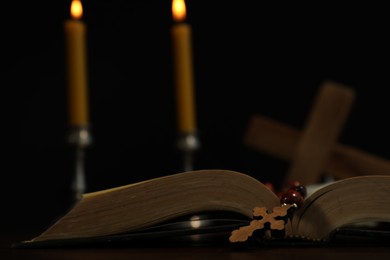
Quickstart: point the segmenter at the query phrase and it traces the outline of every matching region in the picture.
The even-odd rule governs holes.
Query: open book
[[[156,238],[162,234],[168,234],[175,235],[174,229],[164,229],[163,227],[179,227],[176,222],[175,226],[171,220],[177,220],[183,217],[206,212],[221,212],[220,216],[212,221],[210,218],[208,223],[214,223],[217,228],[213,229],[211,224],[202,231],[215,231],[222,228],[228,228],[228,232],[248,224],[251,220],[254,207],[265,207],[270,210],[280,205],[279,198],[268,188],[255,178],[242,173],[226,170],[198,170],[170,175],[110,189],[84,194],[81,200],[75,204],[73,208],[45,231],[33,239],[18,243],[15,247],[35,247],[55,245],[70,245],[90,241],[107,241],[143,238],[142,233]],[[296,211],[286,227],[286,237],[298,237],[324,241],[329,241],[334,231],[344,226],[364,222],[377,223],[390,222],[390,176],[369,175],[345,179],[334,182],[318,190],[306,198],[301,208]],[[186,232],[195,233],[202,228],[198,218],[198,226],[182,227]],[[229,239],[228,233],[225,240]]]

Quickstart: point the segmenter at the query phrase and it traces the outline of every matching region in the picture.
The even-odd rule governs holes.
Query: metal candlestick
[[[70,131],[68,140],[71,145],[75,147],[75,173],[72,185],[72,190],[74,194],[76,201],[80,200],[83,194],[86,190],[85,171],[85,150],[92,142],[92,137],[88,126],[76,126],[78,127],[73,127]]]
[[[194,169],[194,152],[199,149],[200,145],[200,143],[198,137],[195,133],[183,133],[179,135],[177,145],[178,149],[182,152],[183,156],[183,163],[184,171],[190,171]]]

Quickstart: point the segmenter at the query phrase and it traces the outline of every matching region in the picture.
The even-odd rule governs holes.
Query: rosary
[[[291,218],[295,210],[301,207],[307,193],[306,188],[297,181],[292,181],[287,184],[285,189],[281,192],[276,193],[280,200],[281,205],[273,208],[272,212],[269,212],[266,207],[255,207],[253,210],[253,219],[248,225],[232,231],[228,241],[233,243],[238,242],[243,242],[247,241],[249,237],[260,238],[269,237],[276,238],[283,237],[285,233],[285,226],[289,218]],[[271,190],[273,191],[273,186],[268,183],[264,184]]]

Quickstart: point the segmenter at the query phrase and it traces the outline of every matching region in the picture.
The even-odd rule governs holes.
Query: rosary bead
[[[287,189],[299,186],[301,186],[301,183],[299,181],[293,180],[291,181],[290,181],[285,185]]]
[[[302,185],[300,185],[293,188],[293,189],[299,192],[302,196],[304,198],[306,197],[307,193],[306,187]]]
[[[307,192],[306,187],[299,182],[299,181],[294,180],[292,181],[287,182],[285,186],[284,187],[284,191],[286,191],[290,189],[293,189],[297,191],[305,198],[307,194]]]
[[[303,196],[299,192],[294,189],[290,189],[281,195],[280,199],[280,203],[283,204],[296,204],[299,209],[302,205],[304,200]]]

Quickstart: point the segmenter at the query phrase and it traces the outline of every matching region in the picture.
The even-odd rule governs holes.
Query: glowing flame
[[[186,6],[184,0],[172,0],[172,9],[173,19],[178,22],[183,21],[185,20],[186,16]]]
[[[71,17],[75,19],[81,19],[81,18],[83,14],[83,8],[81,2],[81,0],[72,0],[71,6],[70,9]]]

